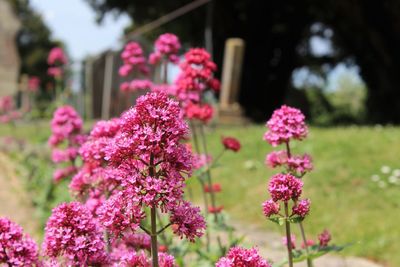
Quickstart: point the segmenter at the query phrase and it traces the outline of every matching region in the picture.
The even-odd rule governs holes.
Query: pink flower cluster
[[[123,92],[135,92],[141,90],[150,90],[153,88],[153,84],[150,80],[144,79],[136,79],[129,82],[123,82],[120,86],[120,90]]]
[[[121,178],[118,189],[99,209],[99,218],[103,225],[115,235],[128,230],[135,230],[144,215],[140,209],[146,206],[159,208],[164,212],[169,212],[178,227],[176,233],[180,235],[184,235],[191,240],[196,236],[200,236],[206,226],[201,221],[198,208],[189,208],[181,203],[185,178],[184,174],[190,175],[192,168],[192,157],[188,149],[181,142],[188,135],[188,127],[184,121],[182,113],[178,103],[163,93],[150,93],[139,98],[135,106],[122,115],[120,121],[120,129],[108,143],[105,149],[105,157],[113,171]],[[192,224],[191,228],[187,226],[187,221],[182,218],[182,214],[185,214]]]
[[[217,69],[216,64],[212,61],[209,53],[205,49],[199,48],[190,49],[184,56],[184,60],[180,65],[181,72],[174,83],[174,95],[182,104],[185,109],[186,116],[191,119],[197,119],[206,122],[212,117],[212,110],[211,106],[202,104],[202,96],[205,91],[209,89],[216,91],[218,91],[220,86],[219,81],[214,77],[214,73]]]
[[[11,96],[5,96],[0,98],[0,123],[9,123],[14,121],[22,117],[22,115],[19,111],[15,110],[15,105],[14,98]]]
[[[181,45],[179,39],[176,35],[170,33],[166,33],[159,36],[155,43],[155,50],[149,57],[149,63],[154,65],[155,64],[159,63],[163,57],[167,59],[169,61],[175,64],[179,62],[178,52],[181,47]]]
[[[308,129],[305,123],[305,116],[298,109],[290,107],[284,105],[279,109],[275,110],[271,118],[267,123],[269,130],[264,136],[264,140],[268,141],[272,146],[276,146],[280,144],[285,143],[292,139],[296,140],[300,140],[304,139],[307,135]]]
[[[229,250],[226,256],[219,259],[215,266],[218,267],[271,267],[271,265],[264,259],[260,256],[256,248],[247,249],[239,247],[234,247]]]
[[[328,230],[324,230],[323,232],[318,235],[318,242],[319,240],[318,248],[321,249],[327,247],[331,239],[331,235]],[[301,248],[303,248],[303,249],[307,247],[313,246],[317,243],[314,240],[310,239],[306,240],[306,244],[305,245],[303,241],[301,244]],[[292,248],[295,249],[296,247],[296,236],[293,234],[292,233],[291,238]],[[284,237],[282,237],[282,243],[285,245],[287,245],[287,240],[286,236]]]
[[[62,258],[66,265],[72,265],[77,266],[103,264],[108,261],[107,255],[105,251],[105,243],[103,239],[103,232],[90,212],[85,206],[77,202],[66,203],[61,204],[53,210],[51,215],[46,225],[43,247],[44,254],[52,259]]]
[[[48,65],[64,65],[68,63],[68,60],[62,48],[60,47],[55,47],[51,49],[48,55],[47,61]]]
[[[185,106],[185,114],[188,119],[193,120],[191,119],[196,119],[202,121],[203,123],[207,123],[212,119],[214,111],[212,106],[208,104],[197,104],[190,102]]]
[[[73,174],[76,170],[74,162],[78,154],[78,147],[84,142],[85,138],[82,132],[82,127],[83,123],[78,113],[70,106],[62,106],[55,111],[51,123],[51,128],[52,134],[48,141],[53,150],[52,153],[52,159],[54,163],[65,163],[67,166],[63,168],[56,170],[53,176],[54,180],[57,182],[64,178]],[[58,147],[67,147],[62,149]]]
[[[124,63],[125,64],[121,66],[119,70],[119,75],[123,77],[125,77],[129,75],[132,71],[139,71],[139,72],[144,74],[148,74],[149,70],[146,64],[146,60],[144,56],[143,51],[140,45],[136,42],[130,42],[125,45],[123,52],[121,53],[121,57]]]
[[[269,183],[268,190],[271,196],[272,200],[276,202],[279,201],[287,202],[290,200],[296,201],[300,196],[302,192],[303,183],[301,180],[290,174],[283,174],[279,173],[279,174],[274,175],[271,179]]]
[[[0,218],[0,265],[15,266],[35,266],[39,264],[38,255],[38,248],[36,244],[28,235],[24,234],[22,229],[20,226],[6,218]]]
[[[274,215],[279,215],[280,205],[276,202],[282,201],[287,204],[289,200],[293,200],[292,215],[296,215],[303,218],[309,213],[311,201],[307,199],[299,200],[302,192],[303,182],[300,178],[313,169],[312,160],[310,156],[306,154],[299,156],[291,154],[290,147],[290,140],[301,140],[307,136],[307,127],[304,121],[305,117],[300,110],[286,106],[283,106],[274,112],[271,119],[267,123],[268,130],[264,136],[264,139],[274,146],[284,143],[286,146],[286,150],[273,151],[267,155],[265,163],[272,168],[280,167],[282,166],[286,168],[286,172],[274,175],[270,180],[268,190],[272,199],[268,200],[263,203],[263,212],[266,217],[270,217]]]
[[[40,86],[40,82],[41,82],[39,78],[40,77],[35,76],[31,76],[28,81],[28,89],[29,91],[34,93],[38,91]]]
[[[107,167],[107,163],[104,158],[106,153],[106,148],[120,128],[120,119],[112,119],[108,121],[98,121],[93,128],[85,143],[79,148],[79,153],[83,161],[83,165],[78,172],[72,179],[69,188],[80,196],[85,196],[86,203],[91,206],[93,211],[97,210],[98,206],[104,201],[104,195],[108,195],[113,188],[119,185],[120,181],[118,173]]]
[[[48,55],[47,62],[50,66],[47,71],[48,75],[53,77],[55,78],[59,78],[63,75],[63,71],[62,66],[67,64],[68,60],[62,48],[60,47],[55,47],[50,50],[50,51]]]
[[[63,71],[61,67],[49,67],[47,71],[47,73],[48,75],[53,77],[57,79],[61,78],[63,74]]]
[[[292,211],[294,215],[295,214],[299,216],[304,218],[309,212],[311,203],[309,199],[303,199],[296,203],[294,207],[293,205]]]
[[[101,205],[97,211],[97,215],[98,215],[103,226],[115,237],[121,236],[124,232],[128,230],[135,232],[139,226],[142,219],[144,219],[145,215],[140,206],[132,197],[135,194],[130,191],[128,195],[128,190],[124,191],[125,192],[120,191],[108,199]]]
[[[114,253],[113,267],[131,267],[135,266],[140,267],[151,267],[152,265],[151,260],[143,250],[138,252],[130,250],[120,250]],[[175,260],[173,256],[163,252],[159,252],[158,255],[159,267],[177,267]]]
[[[190,203],[186,201],[182,201],[179,205],[175,206],[171,212],[171,216],[170,220],[173,225],[173,229],[174,233],[182,238],[184,236],[190,241],[194,242],[196,237],[201,237],[206,226],[205,219],[201,216],[199,207],[193,207]]]
[[[14,109],[15,105],[14,100],[12,96],[4,96],[0,98],[0,111],[1,113],[5,113],[9,112]]]
[[[319,242],[319,246],[322,247],[324,247],[328,246],[328,242],[329,243],[331,239],[331,235],[328,230],[325,229],[322,233],[318,235]]]

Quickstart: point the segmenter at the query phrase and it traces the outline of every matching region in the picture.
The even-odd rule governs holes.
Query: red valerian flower
[[[235,151],[233,152],[237,152],[241,149],[241,145],[240,143],[236,138],[230,137],[223,137],[222,140],[223,146],[224,144],[225,149]]]

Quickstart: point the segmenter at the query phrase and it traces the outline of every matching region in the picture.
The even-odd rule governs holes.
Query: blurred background
[[[400,123],[400,106],[397,101],[399,95],[398,84],[399,57],[400,5],[399,1],[284,1],[203,0],[193,1],[184,0],[164,1],[72,0],[68,5],[46,0],[1,0],[2,22],[1,75],[8,78],[1,81],[2,95],[7,90],[16,89],[23,75],[38,76],[41,82],[41,93],[37,96],[42,105],[51,100],[50,91],[54,83],[48,76],[46,59],[49,49],[60,44],[67,50],[71,60],[69,85],[80,100],[87,99],[77,104],[86,117],[101,117],[101,98],[103,83],[101,76],[106,53],[117,53],[127,40],[136,39],[149,46],[154,38],[164,32],[173,32],[180,37],[185,47],[196,46],[207,47],[222,72],[225,43],[228,38],[241,38],[243,42],[243,59],[236,63],[241,65],[241,78],[237,98],[246,116],[256,121],[262,121],[279,105],[286,103],[302,108],[313,123],[321,125],[343,124]],[[116,96],[119,82],[114,74],[113,82]],[[87,96],[94,89],[98,98]],[[11,76],[7,74],[11,67],[14,71]]]

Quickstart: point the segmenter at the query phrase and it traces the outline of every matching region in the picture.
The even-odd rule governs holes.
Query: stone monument
[[[16,94],[18,89],[18,85],[17,81],[18,77],[20,63],[16,43],[16,35],[20,27],[20,23],[13,11],[12,8],[6,0],[0,0],[0,96],[12,95]]]
[[[225,47],[224,58],[222,71],[221,90],[219,106],[218,119],[219,123],[226,124],[242,124],[248,122],[243,115],[243,111],[238,102],[239,95],[243,61],[245,45],[243,39],[237,38],[231,38],[226,40]]]

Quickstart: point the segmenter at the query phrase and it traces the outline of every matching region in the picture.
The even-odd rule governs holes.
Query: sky
[[[114,48],[119,48],[121,44],[120,40],[125,27],[130,24],[130,19],[126,16],[120,16],[116,18],[111,15],[106,16],[101,25],[96,23],[96,14],[84,0],[70,0],[66,1],[48,0],[31,0],[31,3],[35,10],[41,14],[53,33],[53,37],[62,41],[66,44],[68,52],[72,60],[75,64],[72,67],[75,73],[79,73],[80,61],[89,55],[95,55],[107,49]],[[357,67],[347,67],[343,64],[340,64],[328,74],[328,89],[334,88],[337,80],[343,73],[347,73],[353,76],[357,79],[361,79],[359,75],[359,71]],[[320,56],[329,53],[332,48],[329,40],[316,36],[311,38],[310,43],[312,50],[315,55]],[[294,73],[293,80],[295,84],[300,85],[307,79],[313,79],[307,70],[301,70]],[[79,88],[79,81],[76,80],[72,82]],[[176,74],[174,70],[171,75]]]
[[[31,3],[35,10],[41,14],[53,33],[53,37],[62,40],[67,46],[68,53],[75,62],[81,60],[88,55],[93,55],[103,51],[109,48],[114,48],[120,45],[119,41],[122,35],[123,30],[125,26],[129,25],[130,21],[127,16],[121,16],[116,19],[112,16],[107,16],[101,25],[96,24],[96,14],[86,2],[82,0],[70,0],[66,1],[50,0],[30,0]]]

